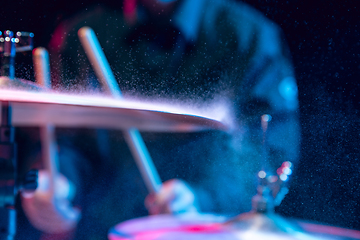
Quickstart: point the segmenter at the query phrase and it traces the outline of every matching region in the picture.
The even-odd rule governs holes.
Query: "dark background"
[[[360,5],[357,0],[350,1],[340,0],[293,0],[289,1],[261,0],[244,0],[248,3],[261,11],[269,18],[273,20],[282,27],[292,53],[299,88],[300,114],[302,126],[302,137],[301,160],[294,172],[290,192],[277,210],[281,214],[288,217],[349,228],[360,229],[360,165],[359,161],[360,153],[359,88],[360,73]],[[52,32],[59,21],[96,2],[93,0],[85,2],[65,0],[26,0],[22,1],[3,1],[0,5],[0,30],[9,29],[15,31],[31,31],[35,33],[35,47],[40,46],[46,47]],[[32,66],[28,64],[29,54],[17,56],[17,68],[23,78],[32,79]],[[120,4],[110,3],[115,6]]]

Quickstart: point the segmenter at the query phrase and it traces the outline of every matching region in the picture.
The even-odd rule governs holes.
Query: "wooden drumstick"
[[[45,168],[49,174],[49,194],[53,196],[55,189],[55,180],[58,174],[58,162],[57,145],[55,135],[55,127],[51,124],[47,124],[40,127],[40,133],[42,149],[42,154]],[[36,82],[40,85],[46,88],[51,89],[50,71],[49,56],[48,51],[44,48],[40,47],[33,50],[33,60],[35,76]]]
[[[93,30],[88,27],[82,27],[78,32],[79,39],[92,66],[103,87],[116,98],[122,98],[121,91],[112,72],[109,64],[97,38]],[[162,184],[160,178],[148,151],[139,131],[134,128],[124,131],[124,137],[131,151],[149,192],[158,192]]]

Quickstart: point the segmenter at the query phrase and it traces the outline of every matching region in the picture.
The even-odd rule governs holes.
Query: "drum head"
[[[181,240],[209,239],[236,240],[233,236],[221,228],[226,219],[225,217],[215,215],[207,214],[188,213],[175,216],[171,215],[159,215],[133,219],[119,224],[110,230],[108,236],[109,240],[141,239],[152,239],[161,240],[166,239]]]
[[[292,221],[288,221],[278,216],[273,218],[266,215],[258,214],[251,214],[246,216],[247,219],[243,218],[240,223],[236,218],[229,221],[225,217],[216,215],[191,213],[180,215],[163,215],[144,217],[126,221],[117,225],[109,231],[108,240],[198,240],[202,239],[219,240],[343,240],[360,239],[360,234],[356,231],[314,224],[303,223]],[[272,226],[278,224],[284,223],[284,225],[276,229]],[[289,227],[284,231],[279,229],[286,226]],[[337,234],[334,233],[331,229],[337,229]],[[299,226],[304,227],[299,230]]]

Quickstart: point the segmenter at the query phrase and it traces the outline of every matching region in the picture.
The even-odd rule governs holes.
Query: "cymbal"
[[[18,79],[19,78],[11,79],[9,78],[4,76],[0,76],[0,89],[22,90],[35,91],[44,91],[44,88],[43,88],[39,85],[28,80]]]
[[[285,219],[275,214],[266,214],[252,212],[239,215],[235,219],[228,220],[224,217],[208,214],[200,214],[190,213],[179,215],[163,215],[144,217],[126,221],[117,225],[108,232],[108,240],[138,240],[142,239],[151,240],[176,240],[180,239],[195,240],[203,239],[220,240],[263,240],[261,239],[272,240],[343,240],[360,239],[360,233],[354,230],[352,235],[346,233],[349,231],[343,231],[343,235],[339,234],[335,235],[328,231],[327,226],[312,224],[312,228],[308,227],[311,231],[307,231],[302,228],[298,222]],[[313,229],[321,230],[323,231],[317,231]]]
[[[135,101],[122,100],[101,96],[97,96],[66,94],[54,92],[36,92],[17,90],[0,89],[0,102],[10,102],[12,109],[12,122],[13,126],[41,126],[45,124],[53,124],[56,126],[67,127],[94,128],[123,129],[136,128],[141,131],[172,132],[183,132],[207,130],[212,129],[221,130],[225,130],[229,127],[222,120],[223,116],[217,116],[218,112],[212,116],[210,113],[202,114],[196,109],[178,108],[163,104],[146,103]]]

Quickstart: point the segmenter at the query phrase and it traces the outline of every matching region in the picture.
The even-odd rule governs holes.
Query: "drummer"
[[[54,32],[49,45],[51,59],[53,86],[65,91],[101,91],[95,76],[77,37],[77,31],[84,26],[90,26],[97,35],[125,98],[174,102],[181,102],[206,106],[213,103],[223,103],[231,109],[235,127],[231,133],[212,131],[196,133],[143,133],[142,135],[164,183],[158,195],[148,195],[137,169],[120,131],[86,130],[59,130],[60,158],[60,169],[67,180],[76,186],[77,192],[73,205],[81,208],[81,215],[69,220],[59,217],[63,214],[60,208],[53,212],[45,212],[40,208],[31,208],[44,213],[31,215],[27,210],[35,201],[36,193],[32,200],[22,202],[29,219],[39,230],[49,234],[58,233],[59,226],[64,226],[64,234],[72,232],[75,239],[104,239],[108,229],[120,222],[132,218],[152,214],[171,213],[175,214],[192,211],[209,212],[227,215],[236,215],[251,209],[251,198],[255,193],[255,175],[260,169],[262,142],[260,116],[266,113],[273,117],[267,132],[269,150],[268,154],[273,171],[285,161],[296,162],[298,158],[299,136],[297,87],[289,52],[280,28],[248,5],[234,0],[126,0],[117,4],[97,4],[61,22]]]

